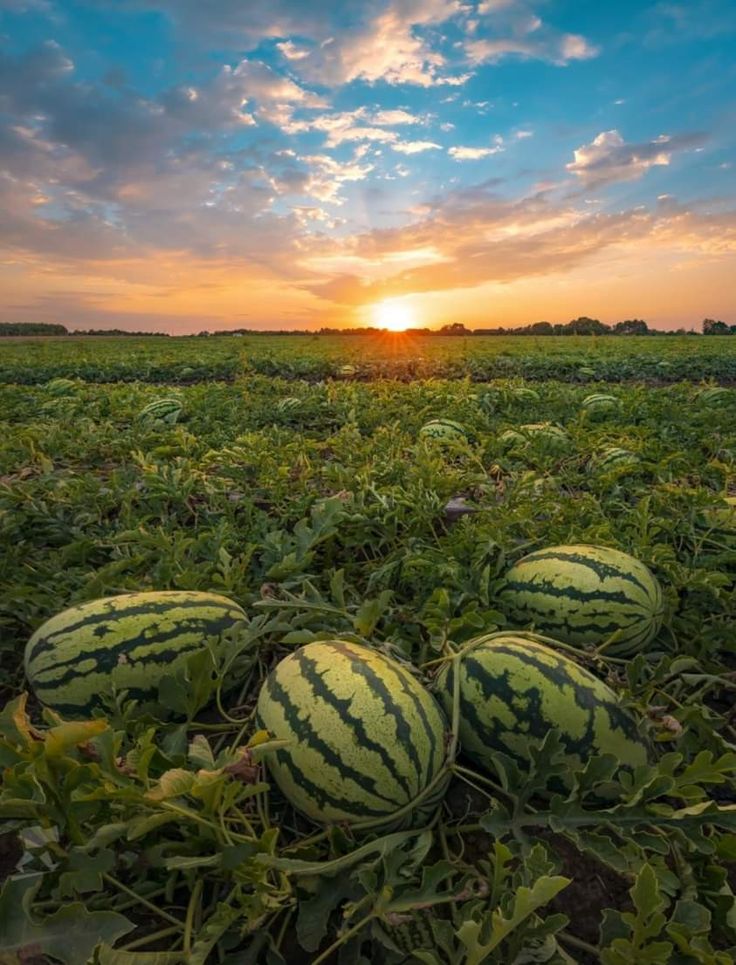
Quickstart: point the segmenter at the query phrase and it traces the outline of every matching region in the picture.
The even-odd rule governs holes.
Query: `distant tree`
[[[438,330],[438,334],[443,335],[469,335],[473,333],[464,326],[464,324],[456,322],[456,323],[447,324],[443,326]]]
[[[26,323],[20,322],[15,323],[3,322],[0,325],[0,336],[33,335],[52,335],[56,336],[69,334],[65,326],[60,324],[35,322]]]
[[[616,323],[613,327],[613,334],[618,335],[649,335],[649,329],[646,321],[639,319],[630,319]]]
[[[563,327],[563,333],[567,334],[582,335],[603,335],[610,332],[610,328],[606,325],[598,320],[583,316],[573,320]]]
[[[547,321],[539,321],[528,326],[526,330],[530,335],[540,335],[544,336],[551,335],[555,332],[552,324]]]
[[[702,321],[702,332],[706,335],[726,335],[731,334],[733,330],[723,321],[707,318]]]

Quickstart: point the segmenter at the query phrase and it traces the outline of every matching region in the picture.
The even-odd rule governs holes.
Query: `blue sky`
[[[593,3],[522,0],[311,0],[96,0],[0,0],[0,187],[2,318],[57,320],[69,325],[193,331],[203,327],[306,327],[377,323],[393,314],[419,324],[518,324],[543,318],[559,322],[583,313],[611,320],[634,315],[666,328],[697,324],[705,314],[735,320],[736,184],[736,8],[731,1]]]

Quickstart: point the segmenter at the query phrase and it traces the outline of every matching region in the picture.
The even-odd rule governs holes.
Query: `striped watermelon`
[[[70,395],[76,390],[78,384],[74,381],[66,378],[59,377],[53,379],[46,383],[45,388],[49,394],[58,397]]]
[[[357,373],[357,369],[354,365],[350,364],[344,364],[339,367],[338,371],[338,375],[343,378],[350,378],[354,377]]]
[[[521,450],[531,445],[555,454],[561,454],[570,448],[571,440],[567,432],[561,427],[548,423],[522,425],[517,429],[507,430],[500,435],[499,440],[503,447],[508,450]]]
[[[702,405],[709,408],[720,408],[729,404],[731,400],[731,395],[728,389],[720,386],[712,386],[702,390],[697,393],[697,401]]]
[[[277,410],[282,413],[287,413],[295,410],[301,407],[302,403],[302,400],[296,397],[285,397],[287,398],[280,399],[276,405]]]
[[[582,408],[589,419],[600,421],[615,415],[620,411],[621,405],[620,400],[616,397],[609,394],[597,393],[587,396],[582,403]]]
[[[648,752],[634,720],[621,705],[615,693],[604,683],[573,660],[548,647],[521,634],[497,633],[477,638],[466,645],[457,659],[448,661],[438,677],[437,687],[442,702],[449,714],[452,707],[456,666],[460,674],[460,742],[464,753],[482,767],[495,771],[495,755],[500,752],[511,757],[523,770],[529,767],[531,742],[541,742],[552,728],[558,729],[571,770],[581,769],[591,755],[614,754],[622,764],[631,768],[647,763]]]
[[[599,646],[617,632],[617,638],[606,651],[612,655],[627,655],[642,650],[656,635],[661,625],[663,613],[662,593],[658,581],[645,565],[628,554],[610,548],[587,545],[564,545],[551,547],[526,555],[508,570],[500,592],[500,601],[510,622],[519,628],[528,628],[575,646]]]
[[[529,387],[524,387],[522,386],[511,390],[511,394],[514,401],[528,403],[538,402],[540,398],[538,391]]]
[[[99,697],[123,690],[146,706],[154,706],[161,678],[183,664],[189,655],[205,648],[208,640],[215,640],[246,618],[244,611],[233,601],[216,594],[192,591],[164,591],[131,593],[92,601],[68,609],[47,620],[31,637],[25,648],[25,671],[29,684],[39,700],[68,717],[86,716],[99,702]]]
[[[446,721],[436,701],[414,676],[398,663],[364,646],[341,640],[312,642],[281,660],[264,682],[257,704],[257,722],[277,739],[288,740],[290,744],[271,755],[268,761],[270,775],[292,805],[313,821],[327,823],[385,820],[410,803],[441,774],[445,758]],[[442,779],[410,818],[420,824],[435,807],[445,788]]]
[[[445,442],[452,441],[458,441],[462,439],[467,439],[467,432],[464,426],[454,420],[443,418],[432,420],[424,425],[419,432],[420,438],[427,440],[433,440]]]
[[[603,450],[594,457],[593,464],[600,472],[615,472],[619,474],[623,474],[627,471],[635,470],[639,465],[640,461],[638,456],[632,452],[620,447],[610,447]]]
[[[172,424],[176,423],[181,413],[183,406],[181,400],[174,398],[164,398],[155,400],[144,407],[140,414],[142,420],[164,422],[168,424]]]

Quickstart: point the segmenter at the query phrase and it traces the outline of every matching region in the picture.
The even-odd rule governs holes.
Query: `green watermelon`
[[[463,425],[453,420],[444,418],[441,418],[432,420],[424,425],[419,432],[420,439],[444,442],[459,441],[463,439],[467,439],[467,431]]]
[[[620,411],[621,405],[620,400],[613,395],[600,393],[596,393],[588,396],[582,401],[582,408],[588,418],[597,421],[612,417]]]
[[[639,457],[630,451],[620,447],[608,447],[596,455],[593,460],[593,464],[596,469],[602,472],[615,472],[622,475],[636,469],[640,463]]]
[[[720,408],[728,405],[731,401],[731,394],[729,390],[720,386],[711,386],[702,390],[697,393],[697,401],[702,405],[709,408]]]
[[[164,398],[155,400],[144,407],[140,414],[141,418],[146,421],[157,422],[163,422],[167,424],[172,424],[176,423],[181,413],[183,406],[181,400],[174,398]]]
[[[500,752],[512,758],[522,770],[529,769],[531,742],[541,742],[552,728],[558,729],[571,771],[581,769],[592,755],[612,754],[629,769],[647,763],[648,753],[635,721],[622,706],[615,693],[593,674],[562,654],[521,634],[496,633],[477,638],[466,645],[457,659],[448,661],[437,679],[437,690],[448,715],[452,710],[455,672],[460,674],[460,717],[459,738],[463,752],[476,763],[492,772],[496,770],[495,755]]]
[[[515,429],[506,430],[500,435],[499,440],[504,449],[521,451],[531,446],[555,454],[562,454],[570,448],[571,440],[567,432],[561,427],[548,423],[522,425]]]
[[[279,412],[286,413],[296,410],[302,405],[301,399],[294,397],[287,397],[278,401],[276,407]]]
[[[518,628],[531,629],[569,644],[580,647],[601,645],[615,633],[617,637],[606,652],[612,655],[627,655],[643,650],[659,631],[663,615],[662,593],[658,581],[645,565],[631,556],[618,550],[590,545],[562,545],[543,549],[525,556],[507,571],[498,599],[510,622]]]
[[[66,378],[59,377],[53,379],[46,383],[45,388],[50,395],[58,397],[67,396],[74,393],[77,387],[77,382]]]
[[[284,658],[272,671],[261,688],[257,706],[257,722],[277,739],[290,742],[268,758],[269,774],[291,804],[309,818],[320,823],[377,821],[386,819],[408,805],[439,776],[444,766],[447,723],[434,698],[409,671],[392,659],[359,644],[338,640],[312,642]],[[436,788],[408,819],[421,824],[437,804],[445,785]]]
[[[50,618],[32,635],[25,648],[25,673],[32,690],[41,702],[68,717],[85,717],[100,703],[100,696],[124,690],[146,707],[155,707],[160,679],[183,664],[191,653],[206,648],[208,641],[218,639],[247,616],[235,602],[217,594],[193,591],[163,591],[131,593],[97,600],[72,607]]]

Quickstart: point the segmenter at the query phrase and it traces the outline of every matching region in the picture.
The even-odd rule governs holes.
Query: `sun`
[[[402,332],[413,326],[416,320],[413,308],[405,302],[397,299],[388,299],[374,305],[372,309],[374,324],[378,327],[394,332]]]

